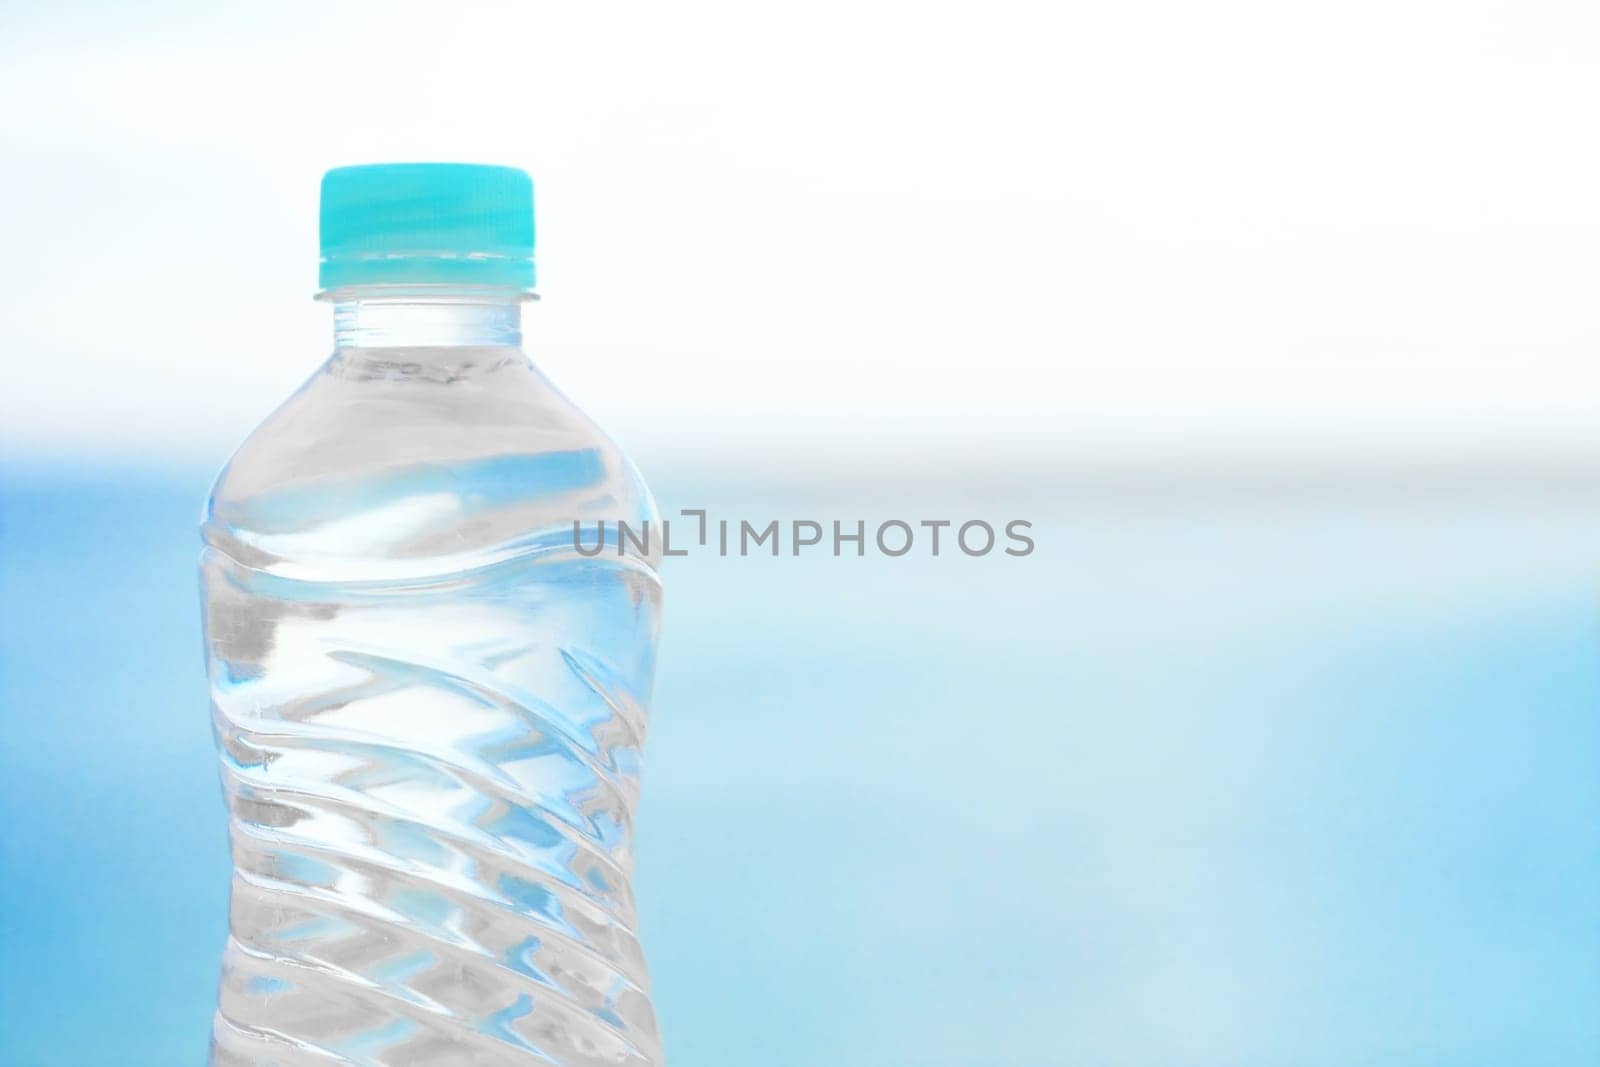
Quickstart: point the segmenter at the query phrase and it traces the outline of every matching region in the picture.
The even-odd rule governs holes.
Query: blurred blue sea
[[[1039,550],[1029,558],[723,558],[702,554],[668,562],[666,628],[638,834],[641,920],[670,1061],[695,1067],[1161,1065],[1575,1065],[1600,1061],[1600,484],[1308,484],[1289,491],[1216,483],[900,487],[742,482],[652,470],[664,510],[702,506],[728,518],[1032,518]],[[224,930],[228,864],[198,639],[195,523],[210,471],[76,465],[11,462],[0,488],[0,1063],[168,1065],[203,1062]]]

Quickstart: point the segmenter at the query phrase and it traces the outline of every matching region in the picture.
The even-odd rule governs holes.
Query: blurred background
[[[416,158],[514,163],[536,176],[542,301],[527,316],[533,358],[631,451],[663,503],[736,518],[1031,519],[1033,556],[674,559],[639,835],[637,891],[669,1058],[679,1065],[1572,1065],[1600,1061],[1600,261],[1599,8],[1578,2],[804,4],[28,4],[0,1],[0,374],[0,1062],[22,1065],[201,1063],[225,928],[228,863],[198,634],[195,521],[213,475],[251,428],[330,350],[328,310],[314,303],[317,180],[331,165]]]

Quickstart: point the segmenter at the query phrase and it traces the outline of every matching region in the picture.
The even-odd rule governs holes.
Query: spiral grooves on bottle
[[[592,653],[559,648],[560,663],[611,711],[605,718],[569,714],[501,677],[484,659],[441,658],[347,643],[320,652],[360,680],[265,707],[219,689],[213,708],[234,857],[230,942],[225,952],[212,1052],[214,1064],[449,1064],[544,1063],[569,1067],[656,1067],[661,1058],[642,951],[634,929],[630,845],[643,710]],[[488,721],[462,744],[433,746],[350,725],[338,713],[352,704],[422,690],[448,702],[464,702]]]

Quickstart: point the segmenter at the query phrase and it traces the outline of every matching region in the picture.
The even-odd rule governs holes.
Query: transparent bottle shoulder
[[[207,544],[245,566],[289,569],[363,562],[394,570],[471,566],[476,559],[555,549],[580,525],[605,521],[638,524],[657,519],[654,501],[638,471],[619,447],[515,350],[476,349],[441,354],[400,350],[362,354],[359,363],[338,352],[245,440],[216,481],[202,521]]]

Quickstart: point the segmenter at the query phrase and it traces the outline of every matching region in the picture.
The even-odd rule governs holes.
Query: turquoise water
[[[1600,1060],[1600,552],[1600,486],[1320,487],[1285,496],[1224,486],[969,487],[882,492],[839,486],[763,486],[651,470],[662,506],[757,518],[1033,517],[1039,549],[1029,558],[690,558],[667,561],[666,622],[640,815],[636,887],[668,1062],[686,1065],[1578,1064]],[[205,1053],[226,916],[228,860],[198,633],[195,524],[211,471],[13,465],[0,494],[0,698],[4,710],[0,1060],[9,1064],[198,1064]]]

